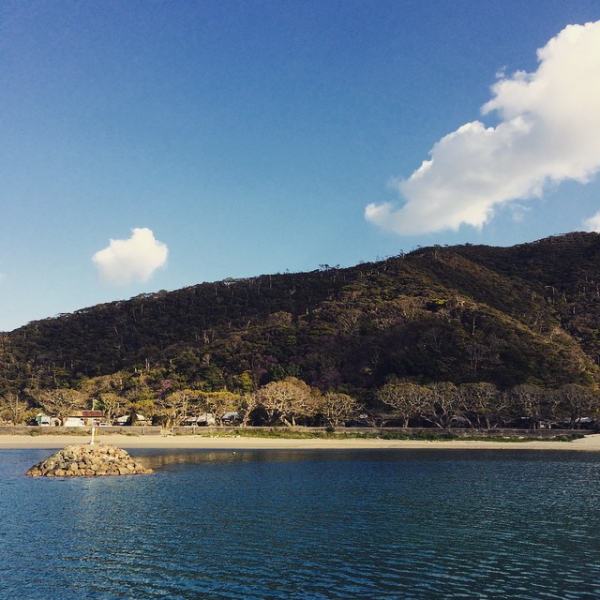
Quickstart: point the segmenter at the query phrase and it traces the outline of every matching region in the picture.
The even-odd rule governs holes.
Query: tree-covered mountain
[[[600,380],[600,338],[597,331],[600,315],[600,234],[572,233],[508,248],[469,245],[422,248],[381,261],[343,268],[325,266],[313,272],[269,275],[197,285],[176,291],[142,295],[130,300],[99,305],[70,314],[31,323],[12,332],[0,334],[0,393],[36,388],[80,387],[87,379],[119,372],[148,372],[158,379],[210,390],[248,390],[292,375],[321,390],[339,390],[365,399],[392,377],[419,383],[442,381],[456,384],[485,381],[504,389],[529,382],[552,389],[571,382],[594,387]]]

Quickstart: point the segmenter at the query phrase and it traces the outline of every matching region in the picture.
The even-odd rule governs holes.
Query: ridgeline
[[[0,334],[0,394],[35,388],[79,387],[85,380],[118,372],[154,372],[156,381],[172,380],[183,386],[201,383],[205,390],[248,390],[292,375],[321,390],[338,389],[365,399],[392,375],[421,383],[445,381],[457,384],[486,380],[502,389],[529,382],[552,389],[571,382],[594,387],[600,379],[598,363],[600,359],[600,234],[572,233],[508,248],[469,245],[422,248],[378,262],[360,264],[350,268],[323,267],[313,272],[269,275],[201,284],[169,293],[164,291],[97,306],[29,324],[14,331]]]

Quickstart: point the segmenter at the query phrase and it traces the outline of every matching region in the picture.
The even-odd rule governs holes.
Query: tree
[[[127,403],[126,399],[113,392],[107,392],[99,394],[99,402],[100,408],[103,412],[105,417],[108,422],[112,422],[117,417],[123,415],[123,409]]]
[[[123,373],[117,372],[110,375],[107,375],[95,377],[84,382],[80,389],[81,391],[89,396],[93,396],[97,397],[103,393],[119,393],[123,391],[124,387],[124,380]]]
[[[240,396],[231,392],[225,391],[221,391],[219,392],[212,392],[202,393],[201,396],[203,402],[206,407],[206,412],[211,412],[218,425],[222,425],[224,415],[228,412],[236,409],[240,402]]]
[[[531,429],[539,429],[542,419],[547,418],[547,400],[549,395],[545,390],[538,386],[533,384],[521,384],[512,388],[508,393],[511,410],[515,417],[528,419],[530,424]]]
[[[255,387],[250,371],[246,370],[238,376],[234,376],[233,380],[238,390],[242,393],[249,393],[256,388]]]
[[[427,408],[430,404],[432,393],[428,388],[409,382],[405,382],[391,381],[383,386],[376,394],[378,400],[394,409],[396,414],[403,422],[405,428],[409,426],[409,422],[411,418],[420,418],[427,412]]]
[[[599,392],[578,384],[567,384],[562,386],[555,392],[559,407],[563,411],[568,415],[571,429],[575,428],[580,424],[580,420],[584,417],[588,417],[595,416],[600,411],[600,397]]]
[[[496,424],[501,420],[502,410],[505,406],[503,401],[504,396],[498,392],[497,388],[494,384],[485,382],[471,383],[463,384],[458,388],[460,408],[462,416],[468,421],[471,426],[484,427],[489,430],[494,422]]]
[[[157,395],[153,390],[149,383],[148,378],[145,373],[135,373],[128,381],[127,390],[125,394],[126,398],[132,403],[140,402],[146,400],[154,401]]]
[[[158,409],[158,415],[164,420],[166,428],[178,426],[183,422],[188,415],[190,402],[194,396],[194,392],[190,390],[179,390],[167,395],[163,398],[157,398],[154,403]]]
[[[429,406],[429,412],[424,415],[431,421],[438,427],[443,428],[449,428],[454,418],[461,415],[460,405],[458,397],[458,391],[455,385],[450,382],[436,382],[425,386],[431,391],[431,403]]]
[[[239,402],[236,408],[241,418],[240,427],[247,427],[252,414],[260,405],[260,400],[257,392],[245,394],[239,397]]]
[[[81,392],[71,389],[51,389],[49,390],[37,390],[29,392],[36,401],[49,415],[58,417],[62,422],[75,410],[81,410],[86,408],[88,404],[88,397]]]
[[[321,407],[328,425],[334,427],[356,416],[363,408],[355,399],[348,395],[334,392],[327,392],[323,397]]]
[[[0,415],[5,419],[14,425],[16,425],[25,421],[30,408],[28,403],[20,398],[19,393],[7,392],[4,396],[0,397]]]
[[[298,418],[305,418],[314,416],[318,408],[315,395],[309,386],[304,382],[293,377],[289,377],[284,380],[272,382],[261,388],[257,394],[258,401],[267,414],[270,424],[280,420],[287,426],[295,426]]]
[[[138,420],[138,415],[142,415],[148,420],[153,421],[155,417],[159,417],[162,415],[161,408],[156,406],[155,400],[148,398],[143,398],[133,401],[131,401],[128,407],[128,413],[130,417],[129,425],[135,425]]]

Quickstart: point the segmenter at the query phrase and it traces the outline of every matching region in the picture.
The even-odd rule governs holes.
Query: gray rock
[[[98,444],[93,446],[89,445],[81,445],[69,446],[30,468],[25,475],[36,477],[58,477],[120,475],[145,474],[153,472],[136,461],[124,450],[108,445]]]

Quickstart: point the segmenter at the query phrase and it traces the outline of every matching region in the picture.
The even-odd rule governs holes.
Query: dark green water
[[[24,478],[25,469],[53,452],[36,450],[0,450],[0,599],[65,600],[134,598],[195,599],[505,599],[600,599],[600,453],[533,451],[493,451],[209,452],[131,451],[158,470],[152,476],[51,480]]]

